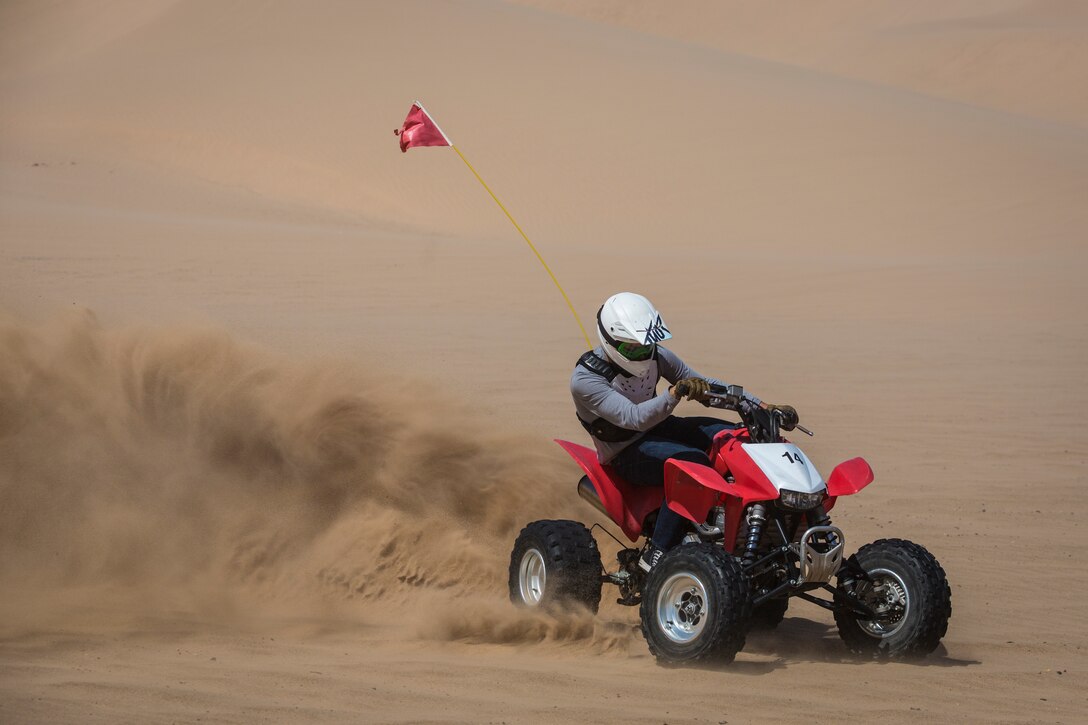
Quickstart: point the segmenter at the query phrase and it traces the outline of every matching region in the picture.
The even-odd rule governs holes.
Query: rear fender
[[[644,521],[649,514],[659,509],[662,499],[661,490],[654,487],[636,487],[615,478],[598,462],[595,450],[570,442],[557,439],[555,441],[574,459],[587,475],[608,516],[615,522],[632,542],[637,541],[642,534]]]

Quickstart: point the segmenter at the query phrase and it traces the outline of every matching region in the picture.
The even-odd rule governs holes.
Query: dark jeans
[[[664,486],[664,464],[667,459],[676,459],[710,465],[707,452],[715,435],[720,431],[734,428],[735,424],[709,417],[691,417],[683,418],[671,416],[648,431],[643,437],[617,454],[609,463],[625,481],[638,486]],[[652,539],[653,544],[663,550],[667,550],[679,543],[685,519],[663,503],[659,513]]]

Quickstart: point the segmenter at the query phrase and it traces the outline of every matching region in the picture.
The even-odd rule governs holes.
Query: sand
[[[0,722],[600,722],[661,723],[903,721],[1081,722],[1088,707],[1084,504],[1088,251],[1088,20],[1081,3],[962,0],[952,3],[674,3],[563,2],[237,3],[114,0],[56,4],[10,1],[0,9]],[[579,470],[550,439],[586,440],[573,415],[566,381],[584,342],[561,298],[520,237],[452,151],[400,150],[391,132],[420,97],[541,249],[585,321],[611,292],[638,290],[657,302],[675,336],[670,346],[696,368],[795,407],[817,436],[800,443],[823,473],[856,454],[872,462],[876,483],[832,512],[851,549],[881,537],[911,538],[939,558],[953,587],[953,615],[943,645],[923,662],[875,664],[848,655],[827,612],[795,601],[777,632],[756,634],[729,668],[659,668],[639,635],[637,612],[614,604],[607,588],[601,613],[555,619],[516,611],[506,602],[505,575],[511,541],[527,521],[557,517],[604,523],[573,491]]]

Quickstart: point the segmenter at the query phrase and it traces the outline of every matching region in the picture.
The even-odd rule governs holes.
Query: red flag
[[[403,153],[412,147],[439,146],[453,146],[450,141],[417,100],[412,106],[401,129],[394,130],[394,134],[400,136],[400,147]]]

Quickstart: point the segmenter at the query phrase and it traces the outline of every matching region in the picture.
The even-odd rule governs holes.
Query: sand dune
[[[568,0],[515,0],[521,3],[684,42],[879,84],[980,107],[1083,127],[1088,120],[1088,94],[1083,91],[1088,74],[1088,54],[1082,41],[1088,22],[1088,10],[1082,4],[1065,0],[980,2],[972,0],[938,3],[856,2],[852,0],[819,3],[797,2],[778,3],[776,16],[749,2],[686,0],[665,6],[646,1],[597,0],[576,3]]]
[[[191,0],[0,4],[0,614],[0,721],[732,722],[817,720],[1077,722],[1084,707],[1085,587],[1076,576],[1085,465],[1086,252],[1088,169],[1086,18],[1081,3],[960,0],[950,3],[718,3],[416,2],[222,3]],[[515,612],[504,599],[510,541],[524,522],[552,516],[598,521],[572,490],[579,473],[550,439],[582,440],[565,384],[583,342],[560,297],[513,229],[452,152],[432,148],[401,154],[391,131],[420,97],[534,239],[587,321],[608,293],[635,288],[658,302],[675,334],[673,348],[696,367],[797,407],[818,435],[804,446],[822,472],[857,454],[872,461],[878,482],[834,511],[850,546],[897,535],[923,542],[943,563],[953,585],[953,618],[942,648],[922,664],[872,665],[848,657],[824,611],[795,604],[778,632],[756,636],[728,670],[663,670],[652,663],[632,612],[606,599],[600,615],[554,619]]]

